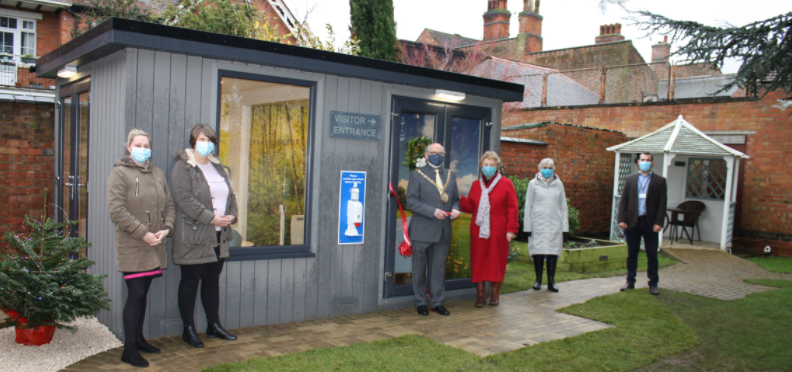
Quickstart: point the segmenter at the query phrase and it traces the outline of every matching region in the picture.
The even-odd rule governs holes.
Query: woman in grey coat
[[[198,124],[191,131],[190,144],[193,148],[176,152],[177,161],[171,174],[171,186],[177,210],[172,255],[174,263],[181,266],[181,278],[178,294],[178,304],[184,327],[183,340],[191,346],[199,348],[205,346],[196,333],[194,319],[195,302],[199,285],[201,289],[201,299],[206,314],[208,326],[206,333],[209,338],[217,337],[227,340],[236,340],[237,337],[227,332],[219,322],[219,277],[223,269],[225,260],[229,255],[229,243],[232,238],[230,225],[236,222],[237,212],[237,204],[228,176],[220,162],[212,154],[217,141],[217,135],[212,128],[204,124]]]
[[[554,279],[558,257],[560,256],[563,243],[563,233],[569,231],[568,216],[568,211],[563,183],[554,172],[555,166],[553,159],[545,158],[539,164],[539,170],[534,179],[529,182],[524,210],[524,231],[530,234],[529,253],[534,263],[536,275],[536,281],[533,286],[533,290],[539,290],[541,286],[544,262],[547,261],[548,290],[558,292]]]

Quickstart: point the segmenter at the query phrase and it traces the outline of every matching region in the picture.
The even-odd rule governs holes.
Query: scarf
[[[490,207],[489,194],[497,184],[502,176],[498,173],[488,188],[484,185],[483,176],[479,181],[482,192],[477,213],[476,224],[480,227],[479,238],[489,239],[490,235]]]

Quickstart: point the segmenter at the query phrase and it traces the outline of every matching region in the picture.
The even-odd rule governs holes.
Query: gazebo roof
[[[631,141],[607,148],[607,150],[623,153],[656,152],[698,155],[734,156],[740,158],[750,158],[747,155],[722,144],[700,131],[683,119],[681,114],[676,120],[652,133]]]

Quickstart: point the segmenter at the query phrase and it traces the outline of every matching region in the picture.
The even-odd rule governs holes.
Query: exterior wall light
[[[458,101],[460,100],[464,100],[466,97],[465,93],[453,91],[444,90],[438,89],[435,93],[439,96],[445,99]]]
[[[57,71],[57,76],[61,78],[69,78],[76,74],[77,70],[76,66],[72,65],[66,65]]]

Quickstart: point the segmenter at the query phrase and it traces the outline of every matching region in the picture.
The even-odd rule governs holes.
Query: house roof
[[[461,36],[458,34],[450,34],[434,30],[428,29],[424,29],[440,44],[449,46],[453,48],[458,48],[471,45],[476,44],[481,42],[481,40],[474,39]]]
[[[524,89],[522,85],[479,77],[425,68],[375,59],[325,51],[297,46],[175,27],[118,18],[111,18],[36,61],[36,72],[38,77],[54,77],[58,69],[68,64],[84,65],[126,48],[135,48],[185,54],[217,59],[244,62],[337,75],[418,87],[456,91],[472,95],[510,101],[522,101]]]
[[[507,137],[502,136],[499,141],[504,142],[523,143],[536,145],[543,146],[547,146],[548,144],[547,142],[536,140],[519,138]]]
[[[732,82],[735,78],[737,74],[726,74],[724,75],[701,76],[685,78],[676,78],[674,82],[674,95],[675,99],[693,98],[713,96],[723,96],[730,97],[740,88],[736,85],[728,90],[715,94],[726,85]],[[667,97],[668,93],[668,80],[660,80],[658,86],[658,97]]]
[[[558,72],[560,70],[495,57],[491,57],[474,68],[473,73],[478,76],[513,82],[524,85],[525,89],[524,98],[517,108],[541,107],[543,75],[548,73],[547,90],[547,106],[560,106],[587,105],[599,103],[599,95],[592,92],[574,80]]]
[[[747,155],[722,144],[700,131],[688,122],[680,115],[676,120],[652,133],[628,142],[607,148],[608,151],[633,153],[646,152],[656,152],[698,155],[734,156],[740,158],[750,158]]]
[[[0,5],[22,9],[36,10],[52,12],[56,11],[56,10],[70,7],[70,2],[51,0],[0,0]]]

